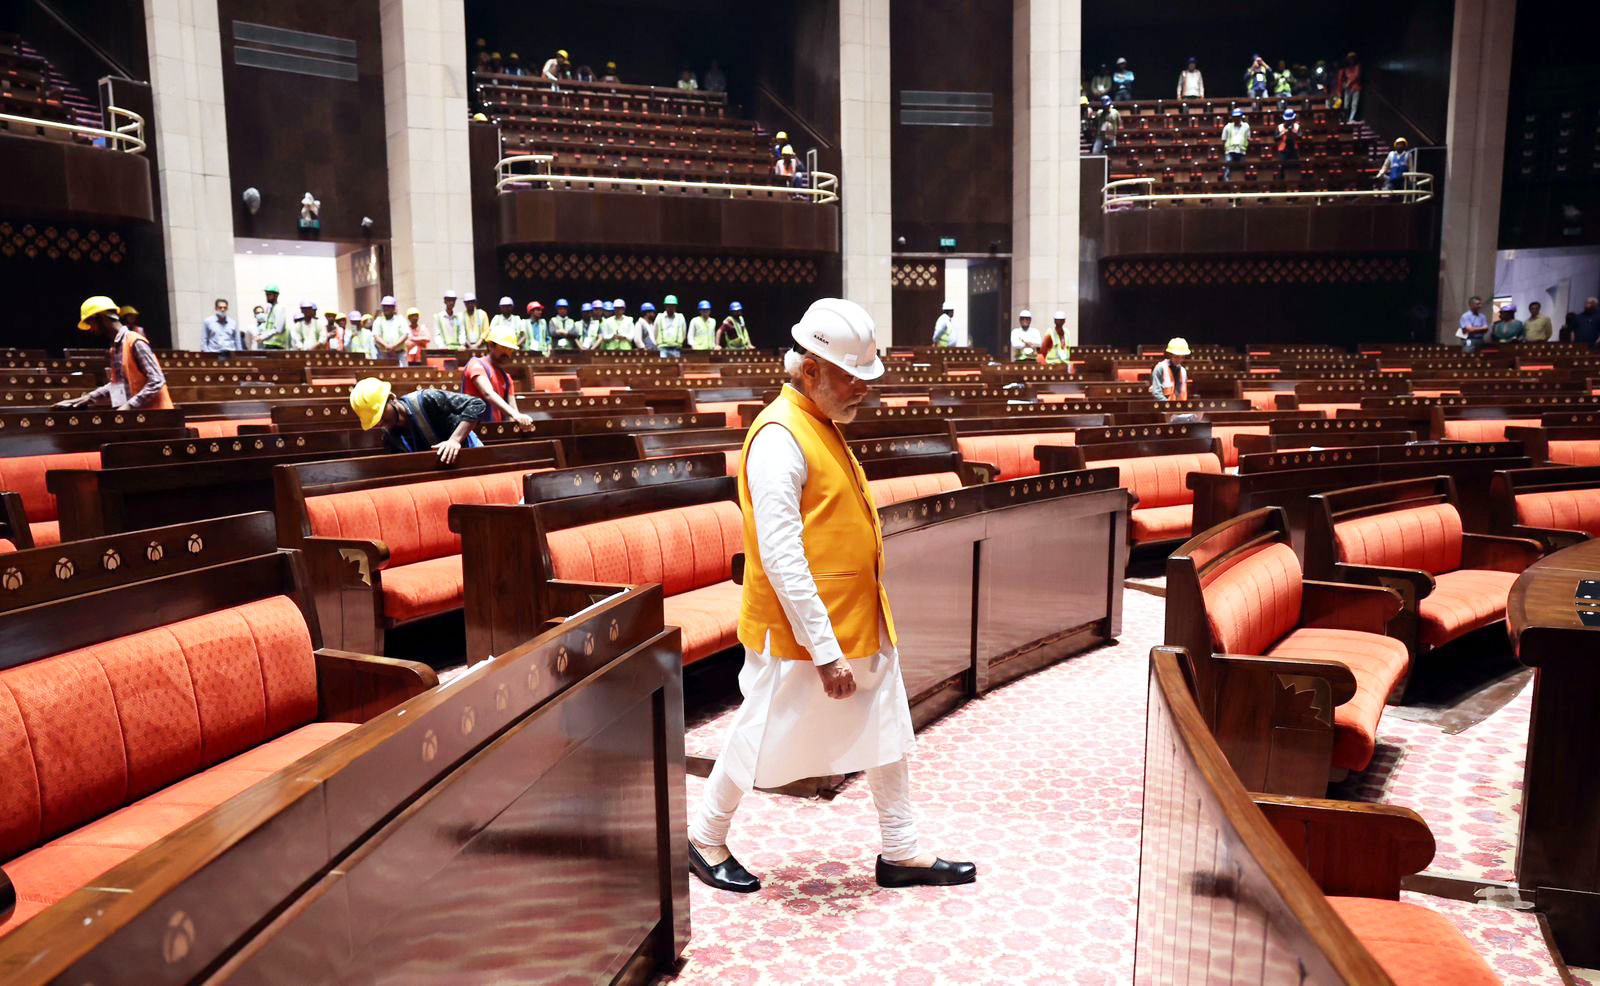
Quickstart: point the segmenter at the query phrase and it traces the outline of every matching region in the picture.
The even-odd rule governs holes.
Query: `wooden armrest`
[[[995,481],[999,475],[998,467],[988,463],[977,461],[967,461],[963,460],[958,468],[958,472],[963,486],[971,486]]]
[[[389,561],[390,551],[384,543],[365,539],[313,536],[303,538],[300,548],[306,555],[308,566],[315,581],[321,575],[338,574],[342,576],[331,583],[339,585],[372,584],[371,575]]]
[[[433,669],[422,663],[327,648],[315,651],[317,678],[319,717],[320,721],[362,722],[438,685],[438,677]]]
[[[1335,581],[1394,589],[1400,596],[1402,603],[1402,613],[1414,613],[1418,601],[1430,595],[1435,586],[1435,581],[1431,575],[1423,571],[1384,566],[1358,565],[1340,562],[1333,565]]]
[[[1509,530],[1510,536],[1522,539],[1529,539],[1539,542],[1547,553],[1565,548],[1589,539],[1590,535],[1586,531],[1551,528],[1543,528],[1520,525],[1513,525]]]
[[[552,610],[551,619],[563,621],[578,611],[626,590],[628,586],[621,584],[583,582],[553,579],[546,583]]]
[[[1314,676],[1328,680],[1332,701],[1337,705],[1349,701],[1356,693],[1357,688],[1355,678],[1349,667],[1337,661],[1330,660],[1320,661],[1307,658],[1285,657],[1268,657],[1252,655],[1224,654],[1214,654],[1212,660],[1274,674]]]
[[[1301,626],[1364,631],[1381,635],[1386,634],[1389,621],[1400,612],[1402,604],[1399,592],[1387,587],[1307,580],[1302,583]]]
[[[0,523],[5,527],[0,533],[0,537],[10,541],[16,550],[26,550],[34,547],[30,526],[27,520],[24,505],[20,494],[12,492],[0,494]]]
[[[1462,536],[1462,568],[1482,569],[1516,573],[1520,573],[1543,555],[1543,546],[1537,540],[1493,535],[1467,533]]]
[[[1252,797],[1271,825],[1326,895],[1398,899],[1401,879],[1424,869],[1435,856],[1435,841],[1425,821],[1410,809],[1397,806],[1256,794]]]
[[[534,529],[533,510],[526,505],[520,504],[453,504],[447,510],[447,520],[450,530],[455,533],[464,533],[466,524],[476,520],[495,525],[495,534],[518,535],[532,538]],[[518,544],[519,551],[525,546]],[[518,525],[513,528],[506,525]]]
[[[6,922],[14,913],[17,897],[14,885],[4,871],[0,868],[0,924]]]

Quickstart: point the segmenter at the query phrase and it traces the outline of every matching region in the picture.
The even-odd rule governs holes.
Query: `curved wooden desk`
[[[1517,862],[1518,882],[1546,914],[1566,962],[1583,965],[1600,961],[1600,787],[1593,770],[1600,753],[1600,599],[1577,599],[1582,582],[1595,580],[1592,595],[1600,595],[1600,540],[1590,540],[1553,553],[1527,569],[1514,584],[1507,607],[1508,629],[1521,661],[1536,670],[1525,772],[1522,829]]]

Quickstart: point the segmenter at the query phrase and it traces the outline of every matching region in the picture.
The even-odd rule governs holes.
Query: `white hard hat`
[[[874,324],[869,314],[859,304],[840,298],[824,298],[813,302],[799,322],[792,327],[791,334],[796,343],[806,351],[843,369],[860,379],[873,380],[883,375],[884,367],[878,355]]]
[[[453,289],[447,289],[442,296],[446,299],[457,299],[457,292]]]
[[[954,299],[947,298],[943,303],[942,310],[947,311],[954,311],[957,307]]]
[[[1058,310],[1054,313],[1053,320],[1065,320],[1067,316],[1063,310]]]
[[[1032,318],[1032,314],[1030,310],[1024,309],[1019,312],[1018,319],[1025,318]]]
[[[499,300],[498,304],[501,306],[512,306],[513,302],[512,298],[508,296],[502,296]]]

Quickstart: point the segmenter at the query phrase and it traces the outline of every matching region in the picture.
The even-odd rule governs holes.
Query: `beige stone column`
[[[145,19],[155,120],[147,136],[158,148],[158,175],[167,258],[167,285],[172,323],[172,345],[177,348],[199,349],[202,320],[211,313],[215,297],[234,298],[234,239],[217,6],[215,0],[145,0]]]
[[[1454,19],[1446,138],[1447,162],[1443,200],[1441,257],[1438,302],[1438,340],[1454,343],[1459,317],[1473,294],[1483,296],[1486,306],[1493,292],[1500,211],[1505,131],[1515,13],[1515,0],[1457,0]]]
[[[1048,314],[1060,308],[1067,312],[1068,343],[1076,343],[1079,271],[1079,92],[1082,30],[1081,0],[1013,0],[1013,94],[1014,100],[1012,313],[1027,307],[1044,318],[1035,324],[1048,324]]]
[[[439,308],[444,290],[473,291],[473,242],[467,128],[469,118],[463,0],[379,0],[384,71],[384,107],[387,136],[394,292],[402,307],[413,304],[423,310],[425,319]]]
[[[889,30],[889,0],[840,0],[841,198],[841,224],[844,294],[867,309],[876,324],[880,345],[887,346],[892,339],[890,147],[891,109]]]

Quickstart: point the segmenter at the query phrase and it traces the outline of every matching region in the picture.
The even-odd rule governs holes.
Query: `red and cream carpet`
[[[1164,600],[1144,592],[1126,592],[1121,643],[1081,655],[1000,689],[924,730],[912,766],[925,848],[981,866],[977,884],[947,889],[882,890],[871,878],[877,843],[876,821],[865,785],[857,778],[831,803],[756,792],[744,802],[730,838],[731,849],[765,881],[761,893],[748,897],[719,892],[692,881],[692,937],[677,984],[751,984],[923,984],[946,983],[1128,984],[1132,978],[1148,650],[1161,638]],[[1351,778],[1363,796],[1411,805],[1433,825],[1440,848],[1434,871],[1503,879],[1514,856],[1516,789],[1528,718],[1525,694],[1476,727],[1448,737],[1433,726],[1385,717],[1379,761],[1370,777]],[[1531,914],[1409,894],[1457,922],[1508,985],[1562,982]],[[714,754],[729,720],[726,712],[691,729],[689,751]],[[701,778],[689,777],[691,806],[700,795]]]

